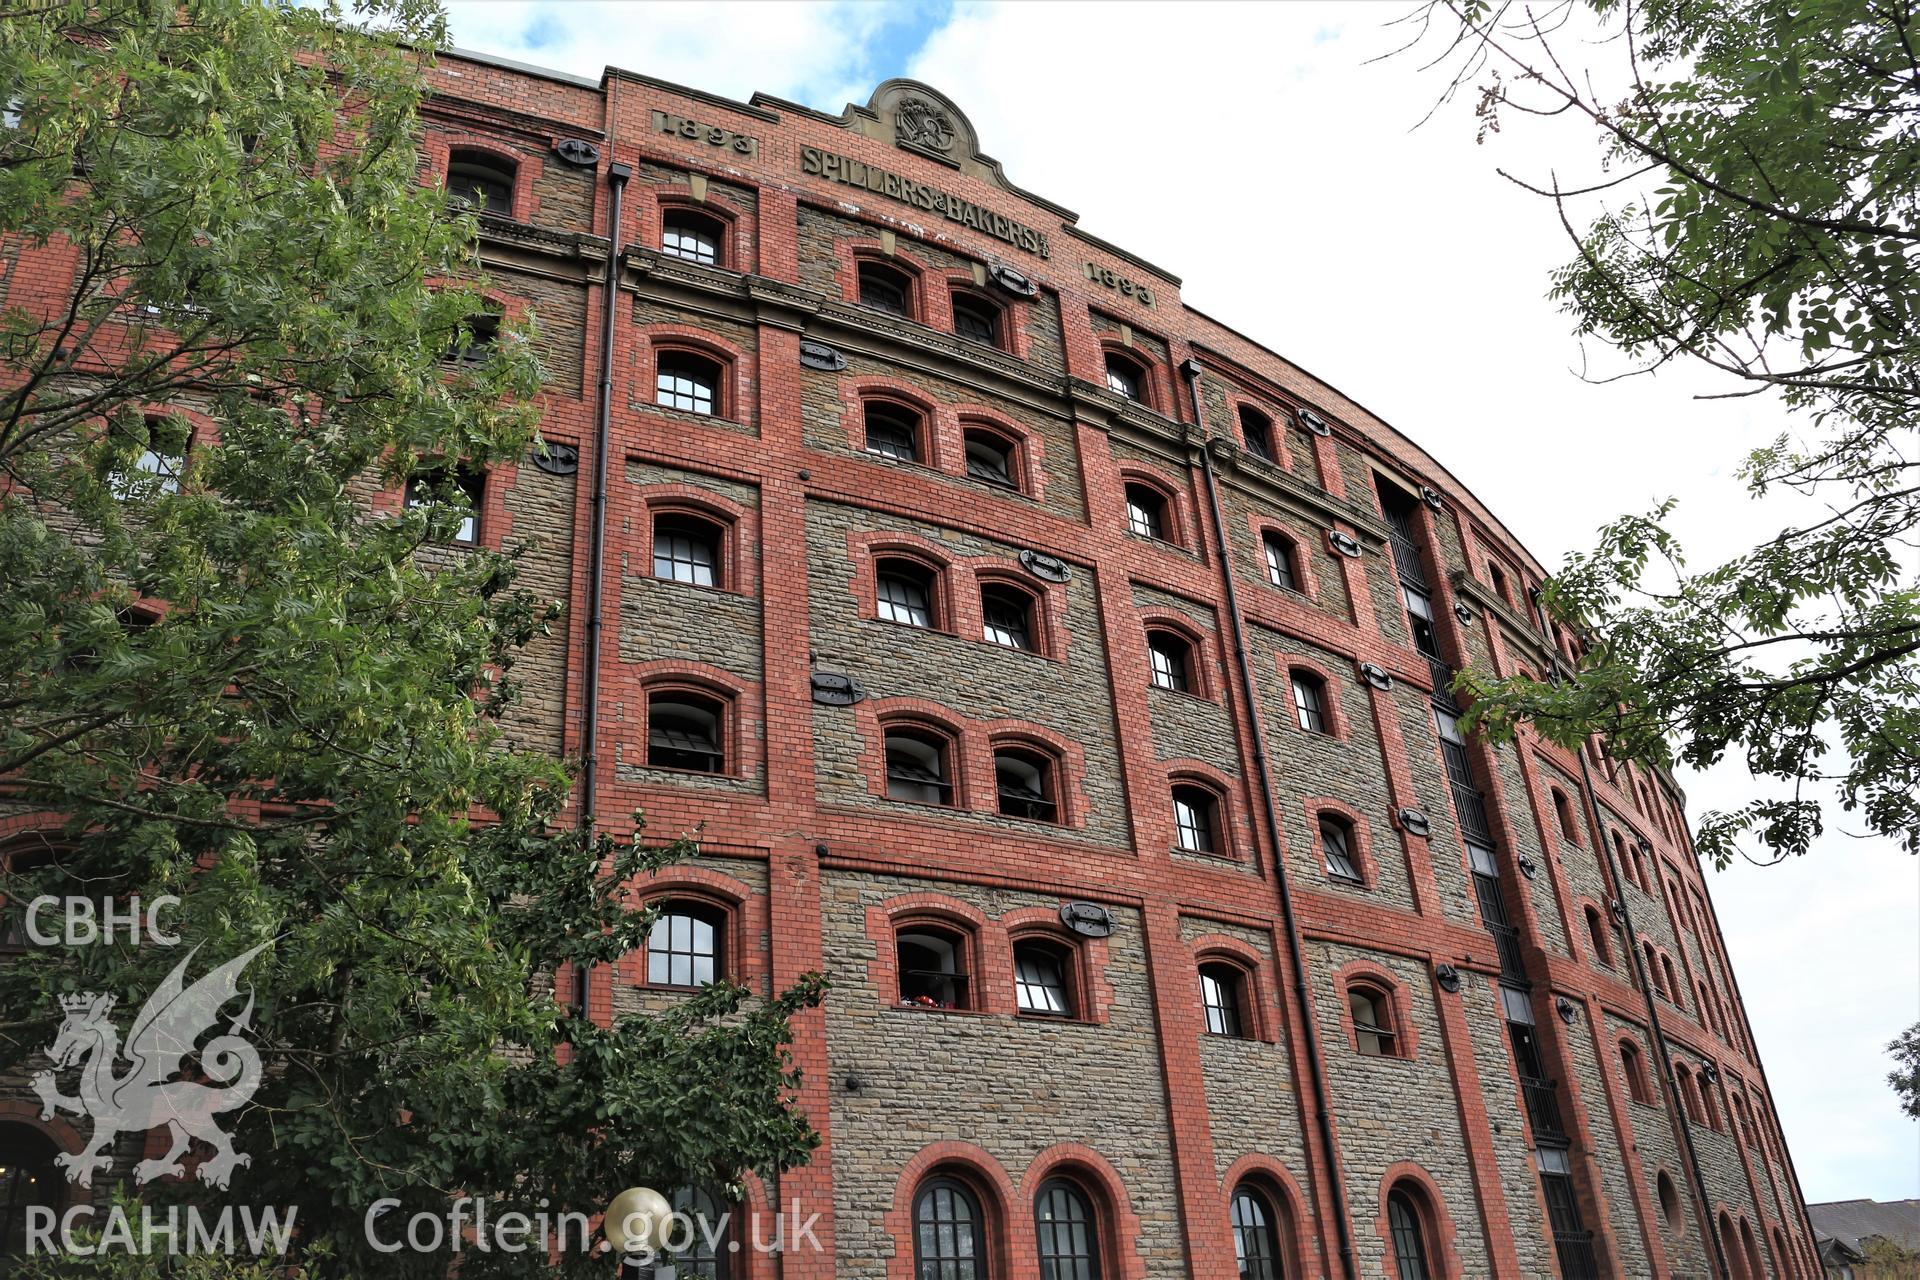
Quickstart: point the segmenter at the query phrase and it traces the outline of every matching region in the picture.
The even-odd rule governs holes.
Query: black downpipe
[[[1637,939],[1619,868],[1605,832],[1605,821],[1585,752],[1575,751],[1592,813],[1595,839],[1601,851],[1611,882],[1611,887],[1625,934],[1626,948],[1639,981],[1664,1089],[1680,1128],[1685,1160],[1703,1217],[1700,1229],[1710,1243],[1718,1274],[1725,1280],[1731,1280],[1731,1274],[1713,1218],[1713,1203],[1702,1174],[1683,1098],[1679,1091],[1661,1026],[1651,983]]]
[[[580,827],[591,832],[597,817],[598,732],[601,644],[604,619],[603,607],[605,531],[613,386],[613,348],[621,267],[621,220],[624,188],[632,173],[631,166],[611,162],[607,174],[610,193],[610,229],[600,341],[600,360],[593,457],[593,491],[591,500],[588,611],[585,641],[585,678]]]
[[[1318,1029],[1306,976],[1304,956],[1291,897],[1289,877],[1278,845],[1279,819],[1265,745],[1262,705],[1248,651],[1231,566],[1231,554],[1209,450],[1201,443],[1202,474],[1210,508],[1237,669],[1251,729],[1254,764],[1269,831],[1274,835],[1272,855],[1279,900],[1293,972],[1293,989],[1305,1033],[1308,1074],[1313,1086],[1317,1128],[1329,1175],[1342,1272],[1350,1280],[1357,1276],[1348,1210],[1324,1084]],[[1204,431],[1198,387],[1200,364],[1190,359],[1179,366],[1188,384],[1194,423]]]

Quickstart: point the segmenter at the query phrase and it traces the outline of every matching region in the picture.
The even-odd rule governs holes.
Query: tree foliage
[[[820,998],[817,977],[766,999],[724,982],[661,1013],[595,1026],[551,994],[557,964],[606,965],[644,945],[649,920],[632,891],[692,847],[686,839],[619,841],[575,830],[564,764],[512,746],[517,657],[555,624],[560,606],[518,586],[516,556],[442,547],[467,511],[447,464],[522,457],[536,425],[540,374],[527,326],[505,332],[484,359],[448,361],[484,304],[474,224],[418,178],[423,63],[445,33],[429,0],[385,0],[355,27],[338,11],[251,0],[51,0],[0,6],[0,239],[8,265],[0,341],[0,812],[64,815],[57,835],[0,845],[12,910],[39,894],[181,896],[177,930],[205,964],[272,941],[246,974],[266,1076],[236,1132],[250,1160],[224,1198],[297,1205],[308,1275],[444,1275],[446,1256],[368,1253],[360,1217],[381,1196],[440,1210],[454,1194],[491,1197],[496,1208],[597,1211],[625,1185],[724,1184],[803,1161],[816,1139],[793,1105],[787,1018]],[[0,968],[0,1065],[43,1065],[65,991],[107,991],[134,1010],[180,956],[169,948],[97,945],[35,949]],[[466,1254],[463,1275],[545,1273],[545,1255]],[[412,475],[433,500],[375,516],[367,502]],[[570,1256],[570,1273],[603,1275],[606,1261]],[[204,1199],[215,1191],[188,1181],[159,1194]]]
[[[1916,1022],[1887,1045],[1887,1051],[1895,1063],[1895,1070],[1889,1073],[1888,1081],[1901,1101],[1903,1111],[1911,1118],[1920,1119],[1920,1022]]]
[[[1609,524],[1594,551],[1572,557],[1545,589],[1545,607],[1586,635],[1585,657],[1570,679],[1554,684],[1465,673],[1479,723],[1502,735],[1524,721],[1568,746],[1598,733],[1618,756],[1705,768],[1732,751],[1780,791],[1702,820],[1697,845],[1722,865],[1753,844],[1775,857],[1804,853],[1824,826],[1819,791],[1831,784],[1841,808],[1920,853],[1920,459],[1914,444],[1920,370],[1920,29],[1906,0],[1564,0],[1537,7],[1485,0],[1437,0],[1413,16],[1421,37],[1443,41],[1449,95],[1473,87],[1483,139],[1515,115],[1572,115],[1592,125],[1602,177],[1587,185],[1516,179],[1551,200],[1577,251],[1551,284],[1579,334],[1614,346],[1638,373],[1688,361],[1724,375],[1727,396],[1767,396],[1790,412],[1794,430],[1746,457],[1739,473],[1753,496],[1797,497],[1819,512],[1719,565],[1692,567],[1667,525],[1672,503]]]

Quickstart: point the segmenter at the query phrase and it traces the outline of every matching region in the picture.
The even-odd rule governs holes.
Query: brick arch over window
[[[1395,1255],[1388,1206],[1389,1197],[1396,1189],[1407,1193],[1418,1210],[1430,1269],[1435,1279],[1462,1275],[1456,1243],[1454,1222],[1435,1180],[1422,1166],[1412,1162],[1398,1162],[1387,1169],[1379,1184],[1375,1233],[1383,1242],[1389,1264]]]
[[[1214,848],[1210,854],[1181,850],[1189,856],[1210,857],[1242,862],[1248,860],[1252,842],[1245,805],[1238,800],[1238,782],[1207,762],[1193,759],[1177,759],[1160,762],[1166,779],[1162,802],[1169,849],[1179,849],[1174,826],[1172,793],[1176,787],[1192,786],[1208,792],[1215,800]]]
[[[1252,1182],[1270,1195],[1281,1215],[1276,1231],[1281,1249],[1284,1276],[1291,1277],[1320,1274],[1315,1264],[1325,1262],[1316,1253],[1318,1242],[1316,1234],[1307,1226],[1312,1220],[1307,1200],[1293,1174],[1275,1157],[1262,1153],[1250,1153],[1236,1158],[1222,1179],[1223,1222],[1227,1221],[1232,1194],[1244,1183]]]
[[[1344,687],[1331,670],[1313,658],[1283,653],[1276,656],[1282,678],[1286,683],[1286,708],[1290,727],[1299,732],[1308,732],[1301,729],[1294,701],[1293,682],[1294,673],[1299,672],[1317,682],[1321,706],[1326,722],[1325,736],[1344,741],[1351,737],[1351,723],[1346,714],[1342,693]]]
[[[633,210],[632,242],[657,251],[661,245],[665,218],[671,211],[702,215],[720,225],[725,237],[720,268],[741,272],[752,271],[752,215],[723,198],[710,192],[704,200],[695,199],[690,186],[678,184],[654,188],[642,188]]]
[[[1100,340],[1101,365],[1100,370],[1101,385],[1105,385],[1109,359],[1120,362],[1136,374],[1140,397],[1135,403],[1156,412],[1167,414],[1172,403],[1172,388],[1162,361],[1138,347],[1129,347],[1116,338],[1103,336]]]
[[[1187,942],[1192,952],[1196,986],[1192,997],[1197,1005],[1199,998],[1197,973],[1202,966],[1222,963],[1238,972],[1242,983],[1242,1038],[1276,1044],[1280,1034],[1277,979],[1270,958],[1240,936],[1210,932],[1197,935]]]
[[[965,444],[966,433],[971,430],[983,431],[1002,438],[1011,445],[1015,487],[1018,492],[1040,502],[1046,497],[1045,440],[1040,433],[999,412],[977,405],[960,405],[944,409],[953,419],[953,429],[944,432],[941,442],[943,449],[937,460],[940,471],[961,476],[968,474]]]
[[[1127,527],[1125,508],[1125,491],[1128,486],[1140,485],[1158,495],[1163,503],[1161,541],[1191,553],[1198,544],[1191,501],[1184,485],[1174,478],[1156,469],[1130,463],[1120,469],[1123,530]]]
[[[933,575],[935,630],[965,636],[978,636],[981,625],[978,596],[970,571],[950,550],[927,538],[912,533],[856,531],[848,533],[848,551],[853,570],[848,583],[860,618],[872,620],[879,616],[875,573],[878,562],[894,557],[916,562]]]
[[[1146,636],[1157,631],[1172,633],[1187,644],[1189,656],[1188,673],[1190,695],[1218,703],[1225,684],[1224,671],[1216,659],[1214,642],[1217,632],[1196,622],[1185,614],[1171,609],[1148,607],[1137,611],[1143,628],[1142,645]]]
[[[1387,1058],[1412,1060],[1418,1057],[1419,1037],[1414,1019],[1411,994],[1405,983],[1380,964],[1360,958],[1343,965],[1333,973],[1332,980],[1339,1004],[1341,1025],[1347,1045],[1357,1052],[1357,1035],[1348,998],[1351,990],[1362,987],[1386,1002],[1393,1019],[1394,1046],[1391,1053],[1376,1056]]]
[[[1293,471],[1293,462],[1286,438],[1286,431],[1291,416],[1289,412],[1242,392],[1235,386],[1228,384],[1225,396],[1233,433],[1238,436],[1243,447],[1260,456],[1246,436],[1247,415],[1254,415],[1257,424],[1264,424],[1269,446],[1269,455],[1262,459],[1284,471]]]
[[[1083,1003],[1075,1011],[1076,1020],[1102,1024],[1108,1021],[1117,996],[1107,974],[1110,952],[1108,940],[1069,933],[1061,923],[1058,909],[1050,906],[1013,909],[997,919],[998,930],[1007,938],[1009,966],[1012,962],[1011,949],[1015,943],[1032,939],[1043,939],[1073,951],[1078,974],[1075,994]]]
[[[632,490],[646,515],[637,531],[640,542],[637,553],[644,573],[652,573],[655,518],[665,515],[688,515],[718,526],[721,533],[721,588],[743,595],[759,595],[758,512],[737,503],[715,491],[685,482],[635,486]]]
[[[1021,571],[1016,562],[993,557],[973,557],[960,561],[971,573],[971,609],[981,615],[979,626],[962,634],[969,639],[985,640],[982,629],[985,623],[982,593],[989,587],[1005,587],[1020,592],[1031,600],[1030,630],[1031,654],[1065,662],[1072,636],[1066,625],[1068,605],[1066,585],[1045,582]]]
[[[663,352],[682,352],[719,364],[720,373],[714,409],[709,417],[754,426],[753,361],[734,344],[716,335],[691,326],[672,324],[651,324],[639,329],[645,340],[641,355],[634,401],[642,408],[656,408],[658,366]]]
[[[887,1280],[915,1280],[913,1210],[915,1199],[923,1184],[934,1177],[949,1176],[963,1183],[976,1197],[983,1216],[983,1271],[988,1280],[998,1280],[1015,1274],[1012,1260],[1033,1258],[1035,1241],[1030,1213],[1017,1210],[1021,1197],[1002,1166],[990,1153],[975,1144],[947,1139],[927,1145],[904,1164],[896,1182],[893,1204],[882,1217],[882,1232],[893,1241],[894,1253],[887,1265]]]
[[[513,200],[509,217],[516,222],[531,222],[540,214],[540,203],[536,191],[544,171],[544,157],[536,152],[523,151],[500,139],[473,132],[430,129],[423,135],[422,148],[428,162],[423,182],[444,185],[454,153],[470,153],[496,164],[513,175]]]
[[[1109,1160],[1096,1149],[1079,1142],[1064,1142],[1047,1147],[1032,1158],[1022,1176],[1016,1202],[1031,1214],[1032,1202],[1042,1185],[1055,1178],[1065,1178],[1079,1185],[1093,1203],[1099,1237],[1100,1275],[1115,1280],[1144,1280],[1147,1269],[1136,1248],[1142,1229],[1124,1182]]]
[[[717,701],[724,707],[720,730],[724,767],[716,777],[753,778],[761,773],[762,722],[756,713],[760,686],[716,666],[673,659],[659,659],[621,665],[624,677],[640,690],[641,724],[646,724],[646,710],[654,693],[680,691]],[[645,743],[640,744],[637,760],[622,762],[646,767]]]
[[[1269,534],[1281,541],[1290,553],[1290,564],[1297,594],[1316,602],[1319,597],[1319,579],[1314,567],[1311,543],[1292,526],[1271,516],[1255,512],[1248,515],[1248,526],[1253,535],[1261,581],[1272,587],[1265,556],[1265,542]],[[1277,586],[1274,590],[1286,590]]]
[[[887,253],[880,237],[853,238],[835,241],[836,277],[843,301],[855,306],[860,305],[858,272],[862,263],[871,263],[886,267],[906,277],[911,285],[907,319],[944,331],[952,330],[951,300],[947,289],[940,287],[946,277],[909,248],[903,248],[896,236],[893,253]]]
[[[973,739],[979,736],[977,727],[947,706],[922,699],[906,698],[870,698],[854,706],[856,728],[863,742],[862,765],[872,797],[884,800],[889,798],[886,735],[901,729],[945,742],[951,801],[942,807],[961,812],[977,806],[981,801],[980,780],[972,766]]]
[[[1359,873],[1362,887],[1373,888],[1378,884],[1378,869],[1374,856],[1369,823],[1359,812],[1337,797],[1316,796],[1305,798],[1303,805],[1314,855],[1320,862],[1320,870],[1325,874],[1323,851],[1319,830],[1320,819],[1323,814],[1343,824],[1347,830],[1349,855]]]
[[[958,332],[951,308],[955,297],[971,297],[998,310],[1000,341],[994,348],[1025,360],[1031,356],[1031,340],[1027,331],[1033,311],[1033,301],[999,291],[992,291],[977,283],[970,273],[948,272],[943,277],[949,312],[949,329]]]
[[[897,1002],[900,982],[895,944],[897,933],[913,924],[925,924],[962,934],[967,938],[971,1010],[1011,1010],[1013,1005],[1012,961],[1004,930],[994,929],[984,911],[960,899],[933,890],[899,894],[867,907],[865,919],[866,933],[874,951],[867,977],[881,1005],[889,1008]]]
[[[679,864],[652,876],[637,876],[627,887],[648,907],[657,903],[692,903],[719,914],[723,919],[722,941],[724,976],[764,992],[770,973],[770,960],[756,892],[752,887],[728,874],[709,868]],[[647,986],[647,958],[645,946],[620,958],[616,969],[622,981],[634,986]]]
[[[1000,719],[971,722],[978,758],[968,760],[968,768],[984,779],[995,778],[994,753],[1003,746],[1028,750],[1047,756],[1053,763],[1056,774],[1054,780],[1060,827],[1067,829],[1083,827],[1091,815],[1091,804],[1084,787],[1086,772],[1084,748],[1079,742],[1051,729],[1022,720]]]

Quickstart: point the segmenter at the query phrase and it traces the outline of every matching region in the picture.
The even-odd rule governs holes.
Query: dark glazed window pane
[[[1189,646],[1182,640],[1167,633],[1155,633],[1149,636],[1148,643],[1153,685],[1178,692],[1188,692],[1190,688],[1188,669]]]
[[[1236,1190],[1230,1205],[1231,1224],[1234,1233],[1236,1258],[1241,1280],[1282,1280],[1282,1268],[1275,1227],[1275,1219],[1264,1196],[1245,1187]]]
[[[1211,794],[1197,787],[1177,787],[1172,794],[1178,847],[1185,851],[1209,853],[1215,848],[1214,831],[1215,801]]]
[[[931,603],[931,574],[917,566],[895,562],[885,562],[877,572],[876,579],[878,616],[882,619],[920,627],[930,627],[934,624]]]
[[[921,930],[899,934],[896,945],[896,955],[902,1003],[939,1008],[965,1008],[967,975],[960,970],[961,942],[957,936],[936,930]]]
[[[1274,586],[1289,590],[1298,590],[1297,581],[1293,565],[1293,553],[1291,547],[1277,535],[1268,534],[1263,541],[1269,579]]]
[[[1393,1241],[1398,1280],[1429,1280],[1430,1275],[1418,1212],[1405,1192],[1396,1190],[1389,1194],[1388,1207],[1389,1224]]]
[[[1032,608],[1031,599],[1018,589],[1002,586],[988,586],[982,592],[983,631],[985,640],[1014,649],[1029,650],[1033,649],[1030,623]]]
[[[662,352],[658,360],[656,379],[656,403],[662,406],[702,414],[713,414],[715,410],[720,368],[711,361],[696,356],[675,352]]]
[[[701,986],[713,982],[717,975],[717,947],[718,931],[713,920],[703,912],[669,906],[657,918],[649,933],[648,946],[648,981],[655,984],[681,986]]]
[[[1129,530],[1138,535],[1165,541],[1165,499],[1154,490],[1144,485],[1128,485],[1125,492]]]
[[[1120,356],[1109,354],[1106,358],[1106,376],[1109,389],[1130,400],[1141,402],[1143,398],[1141,393],[1142,381],[1138,367]]]
[[[716,569],[718,562],[718,531],[709,523],[692,517],[664,515],[656,519],[654,537],[654,576],[667,580],[701,586],[716,586]]]
[[[1322,819],[1319,823],[1319,831],[1326,869],[1332,876],[1357,882],[1362,880],[1355,861],[1348,832],[1344,826],[1330,819]]]
[[[903,316],[910,314],[910,282],[900,273],[875,263],[862,263],[858,270],[858,293],[861,304]]]
[[[485,157],[460,156],[456,154],[449,165],[447,191],[449,201],[479,211],[508,217],[512,213],[514,173]]]
[[[1048,758],[1035,752],[1020,750],[1004,750],[995,753],[996,782],[1000,813],[1007,816],[1050,822],[1057,821],[1058,807],[1052,791],[1053,764]]]
[[[931,1181],[922,1188],[914,1200],[916,1280],[984,1280],[986,1275],[980,1213],[971,1193],[957,1182],[944,1178]]]
[[[1100,1274],[1094,1216],[1087,1198],[1070,1183],[1056,1178],[1042,1185],[1035,1204],[1036,1242],[1042,1280],[1099,1280]]]
[[[918,442],[920,421],[918,415],[903,407],[886,402],[872,402],[865,407],[864,415],[866,448],[868,452],[905,462],[919,462]]]
[[[724,758],[719,738],[722,709],[718,703],[690,695],[661,695],[649,699],[649,729],[647,761],[650,766],[714,773],[724,772]]]
[[[956,296],[953,301],[953,313],[956,333],[961,337],[990,346],[997,346],[999,339],[999,311],[982,300],[965,296]]]
[[[1240,974],[1228,965],[1204,965],[1200,970],[1200,979],[1207,1033],[1237,1038],[1242,1036],[1240,1012]]]
[[[1354,1025],[1359,1053],[1371,1056],[1392,1056],[1395,1051],[1395,1034],[1391,1025],[1388,998],[1382,993],[1366,989],[1351,989],[1348,996],[1350,1012]]]
[[[723,236],[720,227],[709,219],[687,213],[667,213],[663,219],[662,252],[668,255],[707,265],[717,265],[720,258],[719,249]]]
[[[1318,681],[1308,676],[1296,674],[1291,678],[1298,723],[1301,729],[1316,733],[1324,733],[1328,731],[1322,696],[1322,688]]]
[[[886,764],[889,798],[924,804],[947,805],[952,803],[953,789],[948,773],[945,743],[929,735],[897,730],[886,734]]]
[[[1019,1009],[1024,1012],[1066,1016],[1072,1012],[1060,957],[1050,947],[1035,943],[1016,945],[1015,952],[1017,999]]]
[[[1011,447],[999,438],[986,432],[969,431],[964,436],[967,474],[974,479],[1010,488],[1017,487],[1013,475]]]
[[[1271,421],[1258,412],[1243,406],[1239,411],[1239,419],[1247,449],[1257,457],[1270,462],[1275,458]]]

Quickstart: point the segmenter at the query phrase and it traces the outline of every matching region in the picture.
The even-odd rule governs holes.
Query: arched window
[[[1683,1004],[1683,989],[1671,956],[1663,953],[1660,958],[1665,980],[1664,984],[1669,1000],[1677,1006]]]
[[[1077,1185],[1063,1178],[1052,1178],[1042,1184],[1035,1198],[1035,1229],[1041,1280],[1101,1280],[1098,1241],[1098,1225],[1090,1199]]]
[[[1550,787],[1550,795],[1560,833],[1563,838],[1577,845],[1581,843],[1569,798],[1559,787]]]
[[[950,763],[950,745],[945,738],[929,730],[913,728],[888,728],[885,733],[885,758],[888,796],[892,799],[929,805],[950,806],[955,802]]]
[[[925,1007],[956,1009],[969,1008],[968,937],[960,930],[932,925],[916,924],[902,930],[896,937],[896,955],[901,1003]]]
[[[661,908],[650,930],[647,946],[649,984],[685,987],[704,986],[726,976],[722,962],[725,914],[719,909],[694,902],[670,901]]]
[[[1718,1229],[1725,1262],[1734,1280],[1754,1280],[1747,1271],[1739,1246],[1730,1217],[1723,1210],[1718,1216]]]
[[[1129,400],[1143,404],[1147,403],[1146,389],[1147,381],[1145,368],[1139,362],[1116,352],[1108,352],[1105,356],[1106,381],[1109,389]]]
[[[1072,1017],[1075,1011],[1071,979],[1071,952],[1065,944],[1046,939],[1032,938],[1015,941],[1013,949],[1015,967],[1017,1006],[1020,1012],[1047,1016]]]
[[[970,478],[1009,489],[1020,489],[1016,459],[1017,446],[997,432],[981,428],[969,428],[962,433],[967,473]]]
[[[512,215],[516,168],[511,163],[488,153],[473,151],[455,151],[451,154],[448,168],[447,195],[450,201],[478,212],[504,216]]]
[[[1349,1010],[1353,1023],[1356,1051],[1364,1056],[1400,1057],[1400,1047],[1391,994],[1387,990],[1370,983],[1349,984],[1347,995]]]
[[[676,1189],[670,1201],[674,1212],[685,1217],[693,1225],[692,1238],[683,1250],[663,1253],[661,1261],[671,1263],[677,1280],[729,1280],[731,1221],[721,1199],[701,1187],[683,1186]]]
[[[1589,904],[1584,907],[1584,913],[1590,944],[1595,960],[1610,967],[1613,963],[1610,935],[1610,928],[1600,910],[1593,905]]]
[[[1304,731],[1321,734],[1330,733],[1330,723],[1327,709],[1325,682],[1317,676],[1296,668],[1289,674],[1298,725]]]
[[[1663,986],[1664,981],[1652,943],[1643,941],[1641,945],[1643,961],[1649,988],[1658,996],[1665,997],[1667,993]]]
[[[1412,1193],[1402,1186],[1396,1186],[1389,1194],[1387,1202],[1389,1228],[1393,1244],[1394,1258],[1398,1280],[1429,1280],[1433,1273],[1429,1264],[1425,1224],[1420,1205]]]
[[[1678,1092],[1681,1108],[1689,1120],[1697,1124],[1702,1122],[1699,1097],[1691,1071],[1685,1064],[1674,1063],[1672,1067],[1675,1087]]]
[[[1030,748],[1005,746],[994,749],[994,761],[999,812],[1005,816],[1050,823],[1058,822],[1060,810],[1056,790],[1056,764],[1049,755]]]
[[[1196,785],[1186,784],[1173,787],[1172,798],[1178,848],[1186,852],[1214,853],[1218,844],[1218,799],[1210,790]]]
[[[1644,1061],[1638,1047],[1630,1041],[1622,1040],[1619,1045],[1619,1051],[1622,1069],[1632,1101],[1645,1105],[1654,1105],[1654,1100]]]
[[[918,627],[932,628],[940,624],[935,570],[916,561],[899,558],[887,558],[875,561],[877,615],[880,619]]]
[[[463,321],[464,334],[456,334],[454,348],[447,354],[454,359],[471,363],[481,362],[489,358],[498,340],[502,321],[500,312],[488,310],[470,314]]]
[[[25,1257],[29,1209],[38,1206],[58,1213],[64,1203],[65,1178],[53,1162],[58,1150],[52,1140],[38,1129],[21,1123],[0,1122],[0,1259]]]
[[[913,1206],[915,1273],[918,1280],[985,1280],[987,1275],[985,1225],[977,1197],[965,1185],[952,1177],[938,1176],[925,1182],[916,1194]]]
[[[1673,1179],[1663,1168],[1656,1174],[1656,1191],[1663,1217],[1669,1230],[1677,1234],[1684,1233],[1685,1224],[1682,1202]]]
[[[996,348],[1002,345],[1002,312],[998,306],[977,294],[957,291],[952,296],[952,310],[955,333],[962,338]]]
[[[924,419],[919,412],[899,402],[888,400],[868,400],[863,407],[865,449],[869,453],[904,462],[919,463],[923,456],[922,442]]]
[[[648,696],[648,739],[647,764],[652,767],[718,774],[726,773],[725,742],[725,704],[718,699],[680,690],[660,690]]]
[[[1252,406],[1243,404],[1240,408],[1240,438],[1247,442],[1247,452],[1268,462],[1274,461],[1273,440],[1273,419]]]
[[[1320,814],[1317,826],[1326,872],[1335,878],[1356,883],[1363,883],[1357,857],[1357,848],[1354,831],[1349,821],[1331,814]]]
[[[1718,1132],[1723,1130],[1720,1113],[1716,1100],[1712,1082],[1704,1071],[1695,1079],[1700,1098],[1701,1118],[1708,1128]]]
[[[454,543],[469,544],[477,541],[479,516],[484,504],[485,475],[462,461],[450,466],[444,463],[426,465],[408,479],[403,496],[404,506],[409,509],[432,509],[463,504],[465,508],[451,538]]]
[[[1168,501],[1165,495],[1151,485],[1134,482],[1125,486],[1126,511],[1129,531],[1136,535],[1162,541],[1168,541]]]
[[[857,271],[858,297],[862,305],[905,317],[913,316],[913,279],[907,273],[879,262],[861,261]]]
[[[690,352],[664,349],[658,354],[656,366],[656,405],[703,415],[717,415],[721,401],[722,368],[716,360]]]
[[[1278,1216],[1269,1197],[1262,1190],[1243,1182],[1234,1189],[1230,1203],[1230,1221],[1233,1232],[1238,1273],[1242,1280],[1284,1280],[1284,1269],[1278,1234]]]
[[[1275,532],[1269,531],[1262,536],[1262,542],[1269,581],[1273,586],[1291,591],[1299,591],[1299,577],[1296,567],[1296,549],[1290,540]]]
[[[1743,1253],[1748,1275],[1756,1280],[1764,1280],[1767,1274],[1755,1235],[1749,1222],[1743,1215],[1739,1221],[1739,1231]]]
[[[1511,597],[1506,576],[1498,565],[1489,560],[1488,567],[1490,581],[1496,593],[1504,600],[1511,604]]]
[[[1031,651],[1035,649],[1033,620],[1034,604],[1032,596],[1021,588],[1002,582],[988,582],[981,587],[981,602],[984,640],[1018,650]]]
[[[179,420],[150,414],[145,419],[147,438],[130,468],[117,471],[110,481],[112,491],[117,498],[124,500],[136,497],[178,493],[191,443],[191,431],[183,434],[177,430]],[[124,440],[127,434],[124,430],[111,429],[115,437]]]
[[[1148,631],[1147,641],[1151,670],[1151,682],[1156,687],[1183,693],[1192,692],[1191,644],[1177,633],[1166,630]]]
[[[652,533],[654,576],[664,580],[709,587],[723,585],[722,529],[712,521],[697,516],[675,512],[663,512],[654,517]]]
[[[1232,1038],[1243,1038],[1246,1034],[1245,1004],[1247,985],[1246,975],[1238,966],[1222,962],[1211,962],[1200,965],[1198,972],[1207,1033]]]
[[[670,256],[707,265],[724,265],[724,249],[727,237],[725,224],[711,216],[682,209],[670,209],[663,212],[661,251]]]

